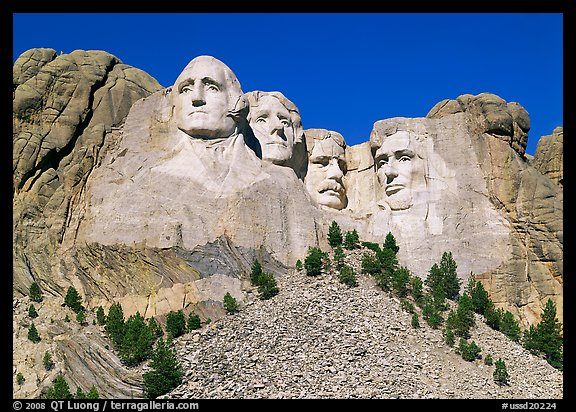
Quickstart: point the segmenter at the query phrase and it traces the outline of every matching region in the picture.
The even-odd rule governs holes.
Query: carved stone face
[[[347,206],[347,201],[346,192],[342,180],[346,171],[345,152],[345,148],[340,146],[333,138],[329,137],[322,140],[316,140],[309,156],[309,161],[307,174],[305,180],[306,186],[309,192],[319,205],[340,210]]]
[[[236,125],[234,119],[228,114],[233,103],[230,99],[229,88],[233,87],[230,79],[233,75],[227,67],[217,59],[201,56],[190,62],[178,78],[173,89],[174,119],[178,128],[192,137],[204,139],[226,138],[233,134]]]
[[[404,210],[410,208],[413,203],[413,191],[424,183],[424,163],[422,158],[417,155],[417,144],[414,137],[407,131],[399,131],[383,139],[382,145],[376,151],[374,156],[378,180],[384,191],[384,199],[388,204],[392,210]]]
[[[295,135],[290,113],[286,107],[275,97],[271,95],[264,95],[260,98],[257,106],[252,106],[250,110],[250,124],[256,137],[260,142],[262,150],[262,159],[278,165],[283,165],[292,159]]]

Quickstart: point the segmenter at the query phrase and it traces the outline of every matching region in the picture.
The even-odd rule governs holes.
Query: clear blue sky
[[[108,51],[124,63],[144,70],[166,87],[171,85],[188,62],[198,55],[212,55],[227,64],[237,76],[244,90],[280,91],[296,104],[301,113],[304,128],[323,128],[341,132],[349,146],[367,141],[375,121],[393,117],[424,117],[435,104],[444,99],[454,99],[462,94],[494,93],[509,102],[518,102],[530,113],[531,124],[527,152],[533,155],[539,136],[550,134],[555,127],[563,125],[563,13],[214,13],[35,13],[13,13],[13,60],[29,48],[46,47],[67,53],[77,49]]]

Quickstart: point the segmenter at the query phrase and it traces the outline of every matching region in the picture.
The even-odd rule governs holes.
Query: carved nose
[[[333,179],[339,181],[343,178],[343,173],[338,164],[338,163],[337,159],[332,159],[329,164],[327,168],[326,177],[329,179]]]

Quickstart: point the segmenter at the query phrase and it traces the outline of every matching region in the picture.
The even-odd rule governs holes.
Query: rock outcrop
[[[538,142],[532,163],[535,168],[561,186],[563,186],[563,127],[558,127],[553,130],[551,135],[541,137]]]
[[[557,148],[539,151],[533,160],[524,154],[531,121],[524,107],[489,93],[441,101],[423,118],[397,118],[378,120],[366,142],[349,147],[342,134],[328,129],[305,129],[296,106],[283,95],[258,91],[256,96],[275,97],[284,107],[268,100],[266,110],[278,117],[287,110],[284,120],[256,135],[250,111],[260,104],[253,94],[245,94],[231,69],[212,56],[197,56],[185,68],[172,86],[165,88],[147,74],[102,51],[78,51],[59,55],[52,49],[33,49],[20,56],[14,65],[13,134],[13,295],[19,299],[28,294],[30,284],[35,280],[49,296],[60,298],[71,284],[81,293],[88,310],[121,302],[127,317],[136,312],[161,318],[169,312],[181,309],[214,319],[223,317],[222,298],[227,291],[241,302],[248,300],[250,265],[255,257],[278,278],[290,277],[297,258],[303,260],[310,246],[328,248],[327,233],[332,220],[338,222],[343,231],[357,230],[361,239],[381,244],[389,231],[397,238],[400,263],[422,279],[445,251],[451,251],[463,283],[472,275],[483,282],[497,306],[512,312],[525,327],[536,322],[548,297],[557,304],[559,319],[563,319],[563,217],[562,162],[556,159]],[[281,146],[297,148],[299,160],[270,157],[262,161],[262,147],[274,127],[279,139],[293,139]],[[111,381],[108,393],[126,393],[131,384]],[[90,371],[105,370],[107,364],[95,360]],[[562,142],[562,133],[555,129],[553,140]],[[62,352],[63,360],[83,357]],[[67,364],[72,374],[75,363],[71,359]],[[307,167],[300,159],[307,150]]]

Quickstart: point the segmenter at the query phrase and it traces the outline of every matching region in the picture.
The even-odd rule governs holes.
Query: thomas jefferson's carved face
[[[293,157],[294,138],[295,140],[293,124],[290,113],[286,107],[275,97],[270,95],[265,95],[260,98],[257,106],[252,106],[250,110],[250,124],[256,137],[261,144],[263,160],[269,161],[275,164],[282,165],[288,162]]]
[[[345,152],[345,148],[340,146],[333,138],[329,137],[322,140],[315,140],[314,145],[309,157],[309,162],[307,174],[305,180],[306,186],[309,192],[319,205],[340,210],[347,206],[347,199],[344,185],[342,180],[346,171]]]
[[[413,203],[413,190],[417,188],[419,184],[424,183],[424,167],[423,160],[417,154],[416,147],[416,143],[408,131],[398,131],[384,139],[382,144],[375,153],[374,157],[376,165],[377,176],[380,183],[384,190],[386,201],[392,210],[402,210],[410,208]]]
[[[215,59],[197,58],[190,63],[179,76],[174,87],[174,118],[178,128],[192,137],[204,139],[225,138],[233,134],[235,127],[235,120],[228,114],[231,106],[229,91],[230,82],[226,75],[227,68],[222,63]]]

